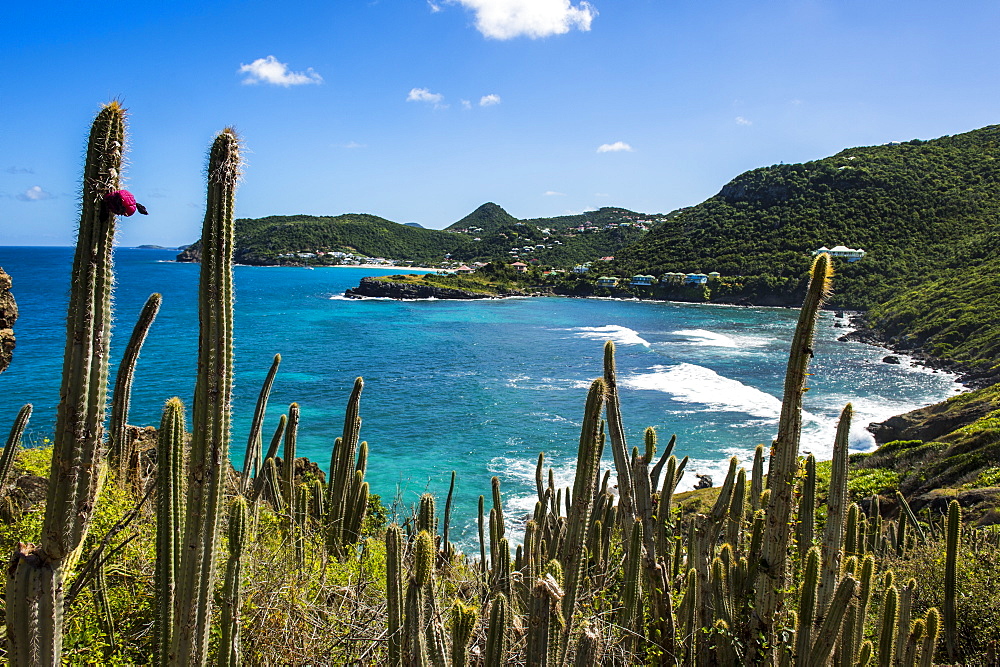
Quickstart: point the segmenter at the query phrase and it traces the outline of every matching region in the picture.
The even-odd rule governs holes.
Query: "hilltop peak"
[[[471,227],[492,228],[502,225],[515,223],[519,221],[511,215],[500,206],[492,202],[488,202],[483,204],[465,217],[449,226],[447,230]]]

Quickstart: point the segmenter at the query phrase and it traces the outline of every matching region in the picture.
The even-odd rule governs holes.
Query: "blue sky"
[[[654,214],[705,200],[741,171],[764,165],[820,158],[851,146],[954,134],[1000,122],[999,49],[1000,4],[994,1],[796,0],[750,2],[691,0],[346,0],[318,2],[178,1],[170,3],[10,3],[0,30],[5,65],[0,71],[0,245],[68,245],[74,238],[82,153],[90,121],[102,102],[118,97],[130,111],[128,187],[151,213],[122,220],[120,243],[186,244],[198,238],[203,211],[205,153],[216,131],[234,124],[246,143],[248,167],[238,196],[237,215],[373,213],[395,221],[442,228],[489,200],[518,217],[551,216],[613,205]]]

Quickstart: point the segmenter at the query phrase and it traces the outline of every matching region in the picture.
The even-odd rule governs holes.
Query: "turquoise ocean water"
[[[591,299],[545,298],[468,301],[348,300],[341,295],[364,275],[399,272],[344,268],[308,268],[236,267],[236,385],[234,401],[233,459],[241,465],[251,413],[261,384],[275,352],[284,357],[269,404],[266,433],[292,400],[302,407],[298,453],[328,466],[331,445],[342,428],[344,407],[355,377],[364,376],[361,437],[370,444],[368,479],[387,504],[398,497],[407,505],[428,489],[443,501],[452,469],[458,472],[454,526],[466,547],[474,544],[477,496],[489,493],[491,475],[500,476],[510,519],[515,522],[534,505],[534,469],[538,452],[544,451],[561,484],[571,484],[584,400],[590,380],[600,375],[603,341],[616,341],[623,416],[630,444],[641,445],[643,428],[655,426],[663,443],[674,432],[678,437],[677,454],[693,457],[680,488],[691,488],[694,471],[711,473],[720,481],[727,456],[749,457],[757,443],[770,443],[776,428],[787,348],[798,315],[796,310]],[[173,251],[120,249],[116,253],[116,325],[112,359],[116,363],[144,300],[153,292],[163,293],[163,305],[137,365],[131,423],[157,425],[164,400],[175,395],[190,403],[196,370],[198,265],[173,263]],[[803,449],[828,459],[839,409],[852,400],[856,411],[851,447],[865,450],[873,445],[864,425],[945,398],[959,390],[952,376],[910,366],[881,363],[885,350],[835,340],[845,331],[829,311],[821,319],[806,406]],[[14,362],[0,378],[0,429],[6,429],[23,403],[34,403],[29,439],[38,443],[52,432],[58,395],[72,248],[0,248],[0,265],[12,276],[20,313]]]

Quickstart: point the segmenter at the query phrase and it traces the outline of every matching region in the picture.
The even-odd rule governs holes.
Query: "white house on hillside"
[[[833,257],[845,259],[849,262],[855,262],[865,256],[866,251],[862,249],[854,249],[846,247],[842,245],[838,245],[833,248],[822,247],[812,253],[815,256],[822,253],[826,253]]]

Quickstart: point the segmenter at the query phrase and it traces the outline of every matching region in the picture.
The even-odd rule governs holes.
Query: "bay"
[[[333,442],[342,429],[344,407],[355,377],[364,376],[361,437],[370,443],[368,480],[386,504],[404,512],[426,490],[444,499],[452,469],[458,473],[454,526],[459,543],[469,549],[475,544],[477,496],[489,495],[491,475],[499,476],[513,529],[534,505],[534,470],[538,452],[544,451],[560,485],[571,484],[584,400],[591,379],[600,376],[603,341],[616,341],[622,409],[630,445],[641,445],[644,427],[655,427],[662,443],[676,433],[678,454],[693,457],[680,489],[692,488],[695,472],[712,474],[719,483],[729,455],[747,461],[757,443],[769,444],[776,430],[787,350],[797,316],[797,310],[594,299],[534,298],[470,301],[347,300],[342,293],[365,276],[401,272],[392,270],[237,266],[235,344],[236,373],[232,459],[240,465],[258,389],[276,352],[284,358],[273,389],[265,433],[293,400],[302,406],[299,452],[327,468]],[[156,425],[164,400],[176,395],[189,404],[196,374],[198,265],[173,263],[174,251],[120,248],[116,252],[116,319],[112,361],[116,362],[145,299],[154,291],[163,294],[163,305],[137,365],[131,423]],[[861,451],[874,445],[864,425],[940,400],[960,390],[952,376],[913,366],[904,355],[900,366],[881,363],[886,350],[836,340],[846,321],[827,311],[821,316],[805,407],[803,449],[828,459],[838,412],[851,400],[856,411],[851,447]],[[27,440],[38,445],[51,436],[58,397],[72,248],[0,248],[0,264],[12,277],[20,313],[14,362],[0,378],[0,426],[10,423],[23,402],[36,406]]]

